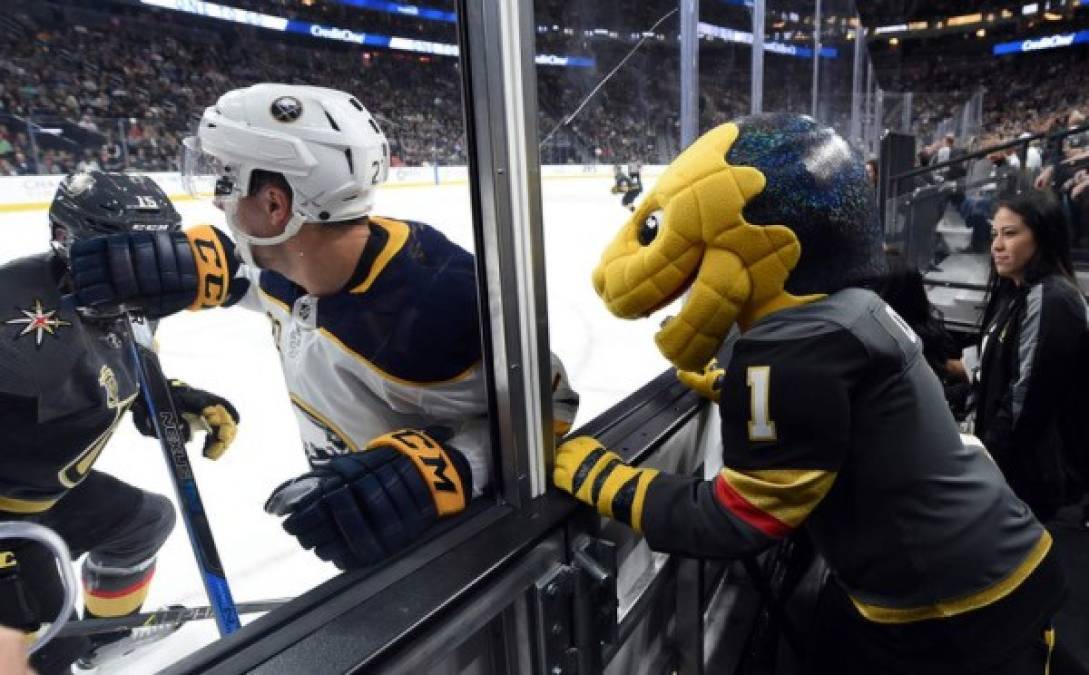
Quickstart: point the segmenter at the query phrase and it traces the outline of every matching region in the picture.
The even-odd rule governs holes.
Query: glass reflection
[[[581,58],[577,65],[537,67],[542,191],[549,301],[550,335],[553,351],[563,358],[581,401],[577,423],[589,421],[667,367],[652,343],[655,327],[648,322],[624,323],[611,318],[592,288],[590,274],[604,249],[639,198],[652,187],[664,163],[679,151],[680,85],[678,42],[678,11],[677,2],[651,2],[622,7],[604,3],[578,3],[556,0],[535,2],[538,63],[542,54],[562,54]]]

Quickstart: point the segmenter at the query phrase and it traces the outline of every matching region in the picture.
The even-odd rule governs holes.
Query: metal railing
[[[65,174],[85,168],[96,168],[112,171],[170,171],[176,168],[177,143],[180,133],[163,120],[83,115],[75,119],[56,113],[37,113],[30,115],[0,114],[0,175],[36,175]]]
[[[946,216],[951,205],[972,232],[968,249],[973,252],[985,252],[989,238],[989,220],[998,201],[1034,188],[1034,182],[1040,172],[1050,167],[1070,168],[1062,156],[1065,139],[1089,133],[1089,124],[1078,127],[1043,133],[1027,134],[1020,138],[963,153],[948,160],[900,172],[887,178],[888,196],[883,206],[887,241],[924,269],[934,260],[921,247],[935,249],[938,225]],[[1082,226],[1075,211],[1069,207],[1069,196],[1057,189],[1067,208],[1075,245],[1079,243],[1076,237]],[[1027,158],[1029,145],[1042,142],[1040,168],[1029,168]],[[1016,155],[1019,162],[995,164],[985,159]],[[926,260],[920,260],[918,254],[925,254]],[[1062,186],[1049,185],[1048,190]]]

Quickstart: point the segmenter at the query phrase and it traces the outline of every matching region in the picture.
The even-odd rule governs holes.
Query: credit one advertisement
[[[365,46],[441,56],[458,56],[458,48],[456,44],[433,42],[402,37],[375,34],[280,17],[199,0],[140,0],[144,5],[201,16],[206,18],[243,24],[281,32],[307,35],[312,37],[356,44]],[[597,64],[593,57],[540,54],[535,57],[537,65],[568,67],[593,68]]]
[[[1076,44],[1081,44],[1089,42],[1089,29],[1075,32],[1064,33],[1010,42],[1001,43],[994,45],[993,50],[994,55],[1003,55],[1069,47]]]

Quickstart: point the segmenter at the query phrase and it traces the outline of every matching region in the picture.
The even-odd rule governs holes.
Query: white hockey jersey
[[[266,270],[243,269],[251,287],[239,304],[265,312],[273,324],[273,333],[309,463],[319,465],[334,455],[360,450],[374,437],[402,428],[445,428],[448,443],[464,453],[472,467],[474,492],[478,493],[490,482],[491,468],[487,396],[482,361],[473,256],[426,224],[371,217],[371,232],[356,269],[345,289],[332,296],[314,297],[278,273]],[[579,398],[569,387],[562,365],[552,357],[556,429],[561,434],[571,427]]]

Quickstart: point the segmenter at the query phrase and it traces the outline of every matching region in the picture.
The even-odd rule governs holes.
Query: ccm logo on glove
[[[413,461],[420,474],[428,482],[439,517],[457,513],[464,509],[467,499],[461,480],[456,471],[451,465],[443,448],[423,432],[407,429],[380,436],[372,440],[367,446],[368,451],[383,446],[392,446]]]
[[[444,446],[431,434],[422,430],[403,429],[374,438],[362,451],[338,455],[310,471],[277,487],[266,502],[265,509],[268,513],[286,517],[282,526],[306,548],[313,550],[318,557],[344,570],[374,564],[412,543],[440,518],[458,513],[465,509],[472,495],[472,476],[469,464],[463,454],[452,446]]]
[[[185,232],[194,253],[198,280],[197,292],[193,303],[187,308],[193,310],[224,305],[227,299],[228,283],[231,274],[228,264],[228,259],[224,244],[219,233],[210,225],[201,225],[189,229]]]

